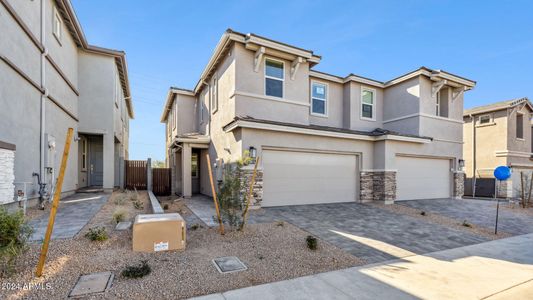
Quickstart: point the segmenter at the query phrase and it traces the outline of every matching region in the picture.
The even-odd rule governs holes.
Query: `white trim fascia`
[[[442,117],[424,113],[413,113],[415,114],[406,115],[404,116],[383,121],[384,124],[410,118],[417,117],[424,117],[445,121],[461,124],[465,124],[463,120],[459,120]]]
[[[443,139],[437,138],[433,138],[433,141],[445,142],[449,143],[464,144],[464,141],[453,140]]]
[[[385,88],[392,86],[405,81],[421,75],[424,75],[428,77],[431,77],[431,73],[428,71],[423,69],[419,69],[419,70],[413,72],[402,76],[398,78],[394,79],[390,81],[387,81],[384,85]]]
[[[329,84],[328,84],[324,82],[313,80],[311,80],[310,91],[310,115],[318,117],[328,118],[329,116]],[[323,114],[313,112],[313,84],[317,84],[325,86],[326,91],[325,95],[325,99],[315,98],[319,100],[324,100],[325,104],[325,113]]]
[[[381,136],[371,136],[347,133],[327,131],[315,129],[301,128],[281,125],[260,123],[241,120],[238,120],[224,130],[226,132],[230,132],[238,127],[256,129],[267,130],[291,133],[312,135],[319,136],[357,140],[372,141],[391,140],[408,142],[419,143],[431,143],[431,140],[421,138],[398,136],[389,135]]]
[[[352,74],[352,75],[347,76],[344,80],[345,83],[351,81],[369,85],[375,87],[384,88],[385,86],[383,83],[376,81],[357,76]]]
[[[399,170],[395,169],[361,169],[360,172],[396,172]]]
[[[360,120],[366,121],[370,121],[374,122],[376,121],[377,107],[377,93],[376,89],[362,86],[360,90],[361,90],[360,97],[360,103],[359,107],[360,115]],[[372,118],[363,117],[363,104],[370,105],[367,103],[363,103],[363,93],[364,91],[368,91],[372,92],[373,96],[372,101]]]
[[[300,101],[286,99],[272,96],[268,96],[254,93],[247,92],[235,90],[231,94],[229,98],[233,98],[236,96],[242,96],[249,97],[255,99],[273,101],[285,103],[289,104],[298,105],[309,107],[310,105],[309,103],[305,103]]]
[[[498,157],[523,157],[528,158],[532,156],[533,154],[533,153],[517,151],[503,150],[498,150],[496,151],[495,152],[495,156]]]
[[[342,84],[346,82],[341,78],[333,75],[325,74],[317,71],[311,70],[309,72],[309,76],[312,77],[321,79],[325,80]]]
[[[259,46],[262,46],[273,49],[288,53],[308,59],[314,58],[311,52],[298,49],[288,46],[284,45],[268,40],[252,35],[248,34],[243,41],[244,44],[255,44]]]

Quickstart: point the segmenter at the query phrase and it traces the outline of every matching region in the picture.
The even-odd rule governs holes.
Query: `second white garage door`
[[[263,196],[262,207],[274,206],[312,204],[356,201],[357,191],[357,176],[358,172],[356,155],[350,155],[323,153],[291,151],[263,150]]]
[[[450,197],[451,183],[450,160],[446,159],[436,159],[424,158],[404,157],[396,156],[397,170],[397,200],[431,199],[442,198],[446,198]]]

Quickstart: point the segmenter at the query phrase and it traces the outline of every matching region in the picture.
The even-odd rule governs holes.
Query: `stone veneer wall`
[[[263,192],[263,170],[258,168],[256,171],[256,175],[252,193],[253,196],[250,203],[250,208],[260,208],[262,200]],[[241,178],[245,181],[243,193],[246,197],[248,195],[250,184],[252,178],[253,172],[253,165],[251,166],[247,166],[242,168],[242,173]]]
[[[362,202],[377,201],[382,201],[386,203],[393,203],[396,198],[396,172],[392,171],[363,171],[360,175],[360,199]]]
[[[15,188],[14,183],[15,178],[14,174],[15,152],[15,145],[0,142],[0,204],[10,203],[14,201],[14,192]]]
[[[455,172],[453,176],[454,181],[453,192],[453,197],[456,198],[462,198],[464,194],[465,172]]]

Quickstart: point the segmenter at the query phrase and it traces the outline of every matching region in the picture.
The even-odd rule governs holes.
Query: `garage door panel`
[[[282,151],[264,150],[263,155],[263,206],[273,206],[326,203],[356,201],[357,176],[357,161],[355,155],[348,155],[290,151]]]
[[[412,157],[397,157],[397,200],[431,199],[434,198],[446,198],[450,197],[451,183],[450,160],[446,159],[420,158]]]

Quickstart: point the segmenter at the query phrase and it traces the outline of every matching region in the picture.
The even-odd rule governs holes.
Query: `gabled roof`
[[[195,96],[194,92],[191,90],[184,89],[175,87],[170,87],[169,91],[167,94],[166,101],[164,107],[163,113],[162,113],[160,121],[161,123],[165,123],[167,119],[169,111],[171,110],[175,98],[174,95],[176,94],[180,94],[190,96]]]
[[[55,0],[58,10],[61,14],[70,33],[78,47],[87,52],[111,56],[115,58],[115,62],[118,70],[122,88],[123,89],[130,118],[134,118],[134,113],[130,90],[127,67],[126,56],[125,52],[122,51],[104,48],[88,44],[79,21],[71,4],[70,0]]]
[[[508,100],[498,102],[482,106],[475,107],[470,109],[464,110],[463,115],[464,116],[474,115],[496,111],[497,111],[517,106],[517,105],[524,104],[529,107],[530,110],[533,111],[533,107],[531,103],[527,97],[522,97],[524,98],[519,98]]]

